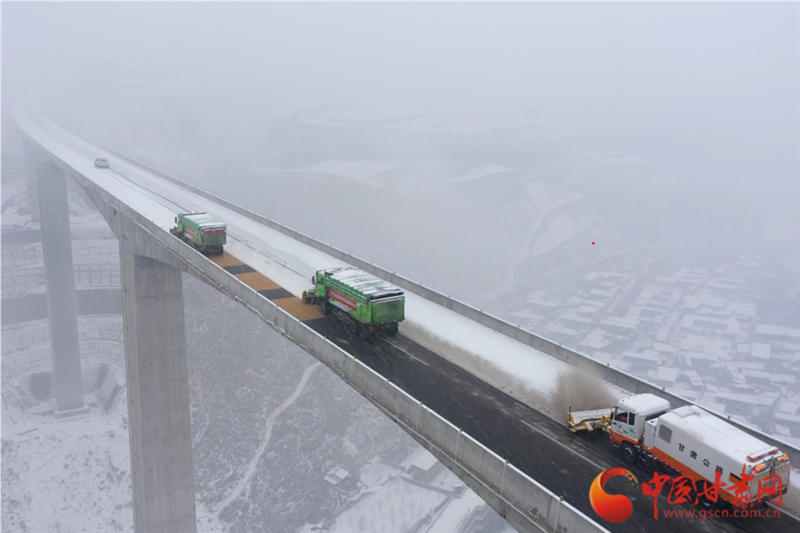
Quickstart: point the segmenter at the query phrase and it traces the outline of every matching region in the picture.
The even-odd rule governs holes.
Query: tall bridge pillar
[[[40,222],[40,215],[39,194],[37,181],[37,166],[35,157],[29,140],[23,140],[23,150],[26,178],[26,189],[28,202],[30,210],[31,222]]]
[[[53,384],[56,416],[84,408],[83,400],[76,300],[73,273],[72,248],[65,173],[51,162],[36,162],[34,166],[38,179],[38,200],[40,204],[42,243],[46,284],[47,302],[53,369]]]
[[[190,405],[181,276],[179,269],[153,259],[136,254],[132,251],[134,236],[123,232],[120,237],[124,315],[124,332],[127,374],[129,425],[133,488],[134,526],[136,533],[153,533],[170,532],[195,533],[196,519],[190,420]]]

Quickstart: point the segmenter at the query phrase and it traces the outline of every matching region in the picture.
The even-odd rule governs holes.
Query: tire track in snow
[[[298,385],[291,395],[268,417],[264,436],[255,454],[248,464],[244,474],[229,495],[214,508],[213,512],[218,515],[228,506],[240,496],[243,491],[247,489],[252,478],[256,471],[257,466],[262,456],[266,450],[270,441],[273,428],[279,415],[286,409],[297,399],[304,389],[311,375],[322,363],[316,362],[306,369],[303,374]]]

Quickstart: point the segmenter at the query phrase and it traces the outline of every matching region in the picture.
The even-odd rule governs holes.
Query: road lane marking
[[[520,422],[521,422],[538,433],[554,442],[568,451],[586,461],[597,467],[600,471],[608,469],[604,467],[580,454],[578,451],[574,450],[558,440],[552,436],[537,428],[532,425],[526,421],[521,419]]]
[[[431,366],[426,362],[413,355],[395,343],[393,342],[389,342],[387,343],[393,346],[400,351],[424,365],[427,366]]]

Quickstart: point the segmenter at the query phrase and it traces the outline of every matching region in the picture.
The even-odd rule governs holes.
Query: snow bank
[[[170,229],[177,211],[205,211],[218,217],[228,224],[229,240],[226,250],[297,296],[311,285],[310,276],[319,269],[349,265],[178,186],[99,149],[57,125],[39,112],[34,123],[29,126],[35,129],[38,141],[100,186],[112,193],[165,230]],[[541,410],[554,401],[559,378],[570,366],[533,348],[522,344],[413,294],[407,293],[406,318],[410,327],[400,327],[402,331],[423,344],[443,343],[456,348],[462,355],[450,360],[485,379],[484,371],[493,376],[489,381],[507,391],[523,388],[528,392],[516,390],[515,396]],[[104,155],[112,163],[109,170],[93,168],[93,159]],[[542,187],[537,187],[534,196],[542,201]],[[560,203],[571,201],[573,197],[563,197]],[[601,384],[610,391],[616,390],[607,384]],[[557,417],[561,415],[545,409]]]

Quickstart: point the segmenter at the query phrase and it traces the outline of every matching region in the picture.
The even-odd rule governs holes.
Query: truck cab
[[[647,462],[661,464],[683,476],[687,476],[699,487],[708,487],[721,481],[718,496],[737,507],[747,507],[766,500],[778,499],[787,492],[791,467],[788,454],[716,416],[712,415],[695,405],[687,405],[671,410],[668,401],[652,394],[638,394],[619,401],[615,407],[582,411],[569,411],[568,428],[573,432],[589,432],[599,429],[608,432],[612,444],[617,447],[627,462],[636,463],[640,457]],[[750,489],[748,498],[742,495],[742,483],[745,473],[751,478],[746,482]]]
[[[612,444],[616,446],[623,446],[626,442],[636,447],[640,444],[644,435],[647,422],[654,420],[670,410],[670,405],[668,401],[652,394],[638,394],[619,401],[612,413],[611,422],[608,429]]]

